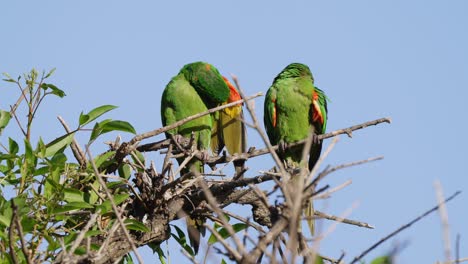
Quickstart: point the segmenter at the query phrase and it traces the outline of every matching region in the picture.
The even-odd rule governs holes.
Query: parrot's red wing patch
[[[230,90],[230,92],[228,100],[229,103],[234,102],[242,99],[239,93],[235,87],[233,85],[227,78],[223,76],[224,81],[225,81],[228,86]]]
[[[276,127],[277,122],[276,107],[276,100],[274,99],[272,99],[273,106],[272,119],[272,123],[273,127]]]
[[[312,102],[313,110],[312,121],[315,122],[320,122],[320,124],[323,124],[324,120],[324,118],[322,114],[320,106],[318,102],[318,94],[314,90]]]

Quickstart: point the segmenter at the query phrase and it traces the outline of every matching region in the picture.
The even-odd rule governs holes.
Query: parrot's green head
[[[203,98],[203,99],[208,101],[211,104],[210,107],[214,107],[214,106],[227,101],[230,93],[229,87],[227,85],[222,76],[216,68],[210,64],[203,62],[195,62],[186,65],[181,69],[181,73],[185,75],[184,76]]]
[[[304,64],[300,63],[291,63],[280,73],[278,75],[275,79],[275,81],[278,79],[292,78],[309,77],[312,79],[312,83],[314,80],[312,74],[308,66]]]

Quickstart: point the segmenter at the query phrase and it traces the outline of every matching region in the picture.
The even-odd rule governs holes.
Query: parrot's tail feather
[[[187,216],[186,219],[187,229],[190,242],[190,244],[193,248],[196,255],[198,252],[199,247],[200,243],[200,232],[197,227],[196,220],[193,219]]]
[[[236,160],[233,162],[235,169],[235,175],[234,179],[237,180],[242,178],[245,171],[245,161],[243,160]]]
[[[311,234],[314,235],[315,233],[315,219],[313,218],[314,214],[314,211],[312,199],[310,199],[307,206],[306,207],[305,212],[305,216],[308,218],[307,221]]]

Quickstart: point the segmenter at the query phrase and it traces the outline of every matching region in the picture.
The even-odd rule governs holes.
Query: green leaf
[[[63,206],[77,209],[90,209],[94,208],[93,206],[88,203],[84,202],[70,202]]]
[[[72,134],[67,134],[56,139],[46,145],[45,153],[43,157],[41,154],[41,158],[53,156],[54,155],[59,151],[67,146],[72,142],[74,135],[74,133],[70,133]]]
[[[91,122],[99,117],[105,113],[117,108],[117,106],[109,105],[104,105],[93,109],[87,114],[85,114],[81,113],[79,119],[79,126],[83,126]]]
[[[28,207],[28,211],[26,214],[21,217],[21,224],[23,228],[23,232],[28,233],[32,232],[38,225],[37,221],[33,218],[28,216],[27,213],[29,213],[29,209],[30,210]]]
[[[4,225],[5,227],[9,227],[10,225],[13,213],[11,206],[11,202],[5,202],[7,203],[3,204],[3,211],[0,215],[0,224]]]
[[[84,193],[79,190],[71,188],[66,188],[63,190],[64,194],[64,200],[70,203],[71,202],[84,202]]]
[[[171,233],[171,234],[176,241],[191,255],[194,256],[194,251],[187,243],[187,239],[184,232],[178,227],[174,225],[170,225],[175,228],[178,235],[176,235],[173,233]]]
[[[315,260],[315,264],[324,264],[324,260],[323,260],[322,256],[318,255],[316,255]]]
[[[50,169],[49,174],[46,178],[46,180],[44,188],[44,196],[49,199],[50,198],[54,196],[58,195],[58,190],[61,190],[62,187],[59,182],[60,176],[60,172],[61,170],[57,168],[48,168]]]
[[[123,164],[125,165],[119,166],[118,170],[119,176],[125,179],[129,179],[131,175],[131,166],[127,164]]]
[[[30,166],[34,164],[35,163],[34,160],[35,159],[32,147],[29,141],[30,140],[24,139],[25,147],[25,159],[28,163]]]
[[[166,264],[166,260],[165,259],[166,257],[162,249],[161,248],[160,243],[151,242],[151,243],[146,244],[153,250],[153,254],[156,253],[158,254],[159,260],[161,264]]]
[[[112,205],[110,201],[111,200],[107,200],[97,207],[100,209],[101,209],[101,214],[104,214],[108,212],[112,211]],[[118,205],[125,201],[129,196],[129,194],[125,193],[123,194],[117,194],[113,196],[115,204]]]
[[[67,159],[66,155],[64,153],[58,152],[51,158],[50,163],[52,167],[60,168],[64,168],[66,163]]]
[[[46,152],[46,147],[41,137],[40,136],[36,149],[36,154],[37,152],[39,157],[44,157]]]
[[[64,205],[54,209],[54,210],[51,212],[55,214],[60,213],[76,210],[85,209],[93,209],[94,207],[88,203],[84,202],[71,202]]]
[[[131,254],[126,254],[120,263],[123,264],[134,264],[133,258],[132,258]]]
[[[4,80],[4,81],[16,83],[16,81],[7,73],[2,73],[3,76],[7,78],[2,80]]]
[[[77,236],[78,236],[76,232],[72,231],[70,231],[69,235],[63,237],[65,245],[70,245],[76,240]]]
[[[43,166],[45,167],[41,167],[36,169],[35,170],[33,174],[33,176],[44,175],[45,175],[50,171],[50,167],[48,166]]]
[[[100,122],[96,122],[96,124],[94,126],[90,136],[90,142],[94,140],[100,135],[102,134],[102,130],[101,126],[102,126],[107,123],[112,121],[111,119],[107,119]]]
[[[102,164],[114,155],[115,155],[115,151],[109,151],[102,154],[97,157],[96,157],[94,161],[96,166],[97,167],[99,168]]]
[[[391,264],[393,263],[392,258],[391,256],[382,256],[378,257],[371,261],[371,264]]]
[[[86,238],[99,235],[103,234],[105,232],[98,230],[89,230],[91,231],[87,231],[85,236]]]
[[[19,150],[19,147],[16,141],[15,141],[11,138],[9,138],[9,153],[12,154],[17,154]]]
[[[113,131],[121,131],[136,134],[135,130],[131,124],[125,121],[115,120],[105,120],[99,123],[96,123],[91,134],[90,141],[94,140],[99,136],[106,133]]]
[[[245,229],[249,226],[243,223],[235,223],[237,224],[233,224],[232,227],[233,228],[235,233],[236,233]],[[219,228],[221,229],[217,230],[223,239],[230,237],[230,235],[226,228]],[[218,241],[216,237],[212,234],[211,235],[208,241],[209,246],[210,245],[213,244]]]
[[[48,74],[44,77],[45,79],[49,77],[55,72],[56,68],[54,68],[50,70]]]
[[[66,95],[64,91],[58,88],[54,85],[52,84],[42,83],[41,86],[41,88],[45,90],[50,89],[51,89],[51,91],[50,93],[55,95],[61,98],[62,98]]]
[[[12,154],[0,154],[0,161],[3,160],[9,160],[16,159],[17,157],[16,155]]]
[[[11,215],[10,217],[6,216],[3,214],[1,215],[0,216],[0,224],[6,227],[9,227],[11,222]]]
[[[17,83],[17,81],[16,81],[7,73],[2,73],[3,76],[7,78],[3,79],[3,81],[15,83]],[[19,82],[20,78],[20,76],[18,79]]]
[[[9,112],[2,110],[0,110],[0,136],[3,130],[8,124],[11,118],[11,116]]]
[[[144,232],[150,232],[150,230],[142,223],[141,222],[134,219],[126,219],[124,222],[127,229],[132,230]]]
[[[102,130],[106,132],[115,131],[119,131],[128,132],[134,134],[136,134],[136,131],[130,123],[125,121],[116,120],[106,123]]]
[[[114,181],[106,183],[107,188],[111,190],[116,189],[123,186],[128,186],[122,181]]]

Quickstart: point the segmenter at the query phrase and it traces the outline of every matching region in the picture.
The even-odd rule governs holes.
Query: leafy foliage
[[[53,70],[40,76],[34,68],[29,73],[14,79],[5,73],[5,81],[16,84],[22,91],[17,103],[10,111],[0,110],[0,132],[8,128],[10,119],[16,115],[16,109],[24,102],[28,116],[23,124],[18,116],[17,124],[23,133],[23,138],[8,138],[7,145],[0,144],[0,182],[1,186],[0,207],[0,258],[9,262],[26,262],[34,257],[35,262],[53,261],[60,251],[71,248],[90,214],[99,214],[100,223],[86,232],[86,238],[96,237],[112,227],[113,222],[111,201],[104,193],[91,166],[83,167],[69,160],[65,150],[69,148],[77,132],[104,114],[117,107],[105,104],[79,116],[79,126],[71,132],[59,136],[54,140],[46,144],[40,139],[36,142],[31,142],[32,127],[35,115],[46,96],[52,95],[62,98],[67,94],[53,84],[44,82],[53,74]],[[136,132],[129,122],[109,119],[96,124],[90,140],[94,140],[104,133],[115,131]],[[125,188],[116,187],[108,189],[112,192],[113,200],[117,205],[124,203],[130,195]],[[143,232],[149,231],[142,223],[134,219],[126,219],[125,224],[128,229]],[[108,152],[96,157],[94,161],[100,165],[112,158],[112,152]],[[122,170],[128,179],[132,169],[126,166]],[[86,252],[85,248],[77,247],[75,253]],[[21,248],[28,248],[29,254],[25,255]],[[119,181],[113,181],[108,184],[118,186]]]

